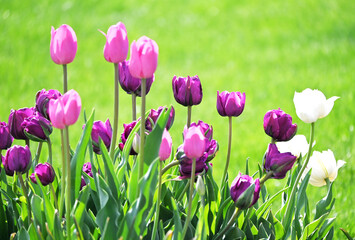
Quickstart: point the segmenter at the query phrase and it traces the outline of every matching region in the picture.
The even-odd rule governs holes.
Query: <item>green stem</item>
[[[156,211],[154,223],[153,229],[152,240],[156,240],[157,228],[159,224],[160,205],[161,197],[162,179],[162,166],[163,162],[162,161],[158,161],[160,162],[159,175],[158,192],[158,198],[156,204]]]
[[[214,239],[215,240],[216,240],[223,237],[224,234],[228,231],[230,227],[232,227],[235,222],[235,221],[238,217],[240,215],[241,211],[238,207],[229,221],[226,226],[222,231],[218,233]]]
[[[66,216],[66,220],[67,236],[69,240],[71,239],[71,221],[70,217],[71,209],[71,179],[70,160],[71,162],[70,156],[69,137],[69,130],[67,125],[64,130],[65,142],[66,163],[67,172],[67,176],[66,183],[67,183],[66,190]]]
[[[59,215],[61,219],[63,217],[64,199],[65,189],[66,183],[65,185],[66,177],[66,169],[65,152],[64,131],[63,129],[60,130],[61,134],[61,140],[62,144],[61,148],[62,156],[62,168],[61,185],[61,193],[59,209]]]
[[[229,120],[229,136],[228,140],[229,138],[228,147],[227,158],[226,162],[223,176],[222,181],[221,187],[223,184],[223,182],[225,182],[228,169],[229,165],[231,149],[232,137],[232,118],[230,115]]]
[[[327,178],[325,179],[328,190],[330,187],[331,182],[330,182],[329,178]]]
[[[139,164],[139,168],[138,181],[139,183],[139,179],[144,175],[144,153],[145,133],[145,109],[146,101],[145,103],[146,93],[146,79],[142,78],[144,79],[141,79],[141,115],[140,138],[140,148],[139,156],[140,154]]]
[[[36,153],[34,160],[33,159],[34,165],[31,166],[36,166],[38,163],[38,159],[39,159],[42,148],[43,142],[39,142]]]
[[[189,187],[189,184],[186,184],[184,188],[178,197],[177,200],[179,203],[181,201],[185,193]]]
[[[260,188],[266,181],[266,180],[270,179],[273,175],[273,171],[269,171],[260,181]]]
[[[196,158],[193,158],[192,171],[191,170],[190,187],[189,194],[188,205],[188,209],[187,216],[183,230],[182,239],[185,239],[185,234],[186,236],[187,231],[191,218],[192,205],[194,186],[195,175],[196,165]]]
[[[135,121],[136,119],[136,94],[134,93],[132,93],[132,120]]]
[[[29,149],[30,147],[30,140],[29,139],[25,139],[25,142],[28,147]]]
[[[47,142],[48,148],[49,162],[50,165],[52,165],[52,144],[50,138],[48,138]]]
[[[53,187],[52,183],[48,184],[50,185],[50,189],[52,194],[52,198],[53,197],[56,209],[58,209],[58,203],[54,188]]]
[[[65,94],[68,90],[67,75],[67,65],[65,64],[63,64],[63,89]]]
[[[178,160],[174,160],[176,161],[173,161],[166,165],[162,170],[162,175],[168,170],[172,167],[178,165],[179,165],[179,161]]]
[[[119,104],[119,71],[118,64],[116,63],[114,63],[114,79],[115,89],[114,96],[115,94],[114,101],[114,117],[113,132],[112,139],[110,147],[110,156],[113,161],[114,158],[114,153],[116,145],[117,134],[118,126],[118,122]]]
[[[20,182],[22,190],[23,190],[23,195],[25,196],[27,205],[28,213],[28,225],[29,227],[32,222],[32,215],[30,202],[26,186],[25,185],[23,180],[22,175],[21,173],[17,172],[18,178]]]
[[[188,106],[187,109],[187,128],[189,128],[191,124],[191,118],[192,110],[192,106]]]
[[[304,171],[308,164],[311,154],[312,147],[314,138],[314,134],[315,122],[311,123],[311,131],[310,136],[309,149],[307,154],[307,158],[303,164],[303,165],[299,173],[298,174],[291,192],[290,196],[287,200],[287,205],[286,210],[284,216],[282,220],[282,224],[284,225],[284,221],[286,220],[286,215],[287,217],[291,208],[291,202],[296,192],[297,186],[300,179]]]

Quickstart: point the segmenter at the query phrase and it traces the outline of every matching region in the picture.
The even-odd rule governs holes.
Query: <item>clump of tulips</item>
[[[197,109],[202,100],[202,81],[198,76],[172,77],[172,89],[176,102],[187,108],[186,125],[181,131],[184,141],[173,140],[169,132],[176,116],[174,106],[164,106],[146,111],[147,96],[154,80],[158,62],[158,44],[146,35],[131,43],[129,60],[127,56],[129,48],[128,35],[124,24],[120,22],[108,28],[103,53],[105,59],[114,65],[114,87],[113,122],[94,120],[94,112],[80,125],[76,124],[81,118],[81,98],[77,91],[68,89],[68,75],[67,66],[76,58],[77,40],[74,30],[67,24],[51,31],[50,54],[54,63],[63,66],[63,91],[53,89],[37,91],[35,106],[10,111],[8,122],[0,122],[0,151],[7,151],[1,157],[2,162],[0,202],[0,224],[1,236],[5,238],[58,239],[245,239],[331,239],[334,233],[334,220],[328,216],[334,204],[332,185],[345,161],[336,161],[333,151],[313,152],[316,122],[329,114],[337,97],[327,99],[321,91],[307,89],[293,96],[297,115],[304,123],[310,123],[311,131],[309,143],[303,135],[296,135],[297,127],[291,116],[279,108],[265,112],[263,124],[265,132],[271,139],[265,153],[260,155],[262,160],[257,171],[252,174],[248,166],[238,172],[229,172],[233,123],[244,112],[247,93],[235,91],[217,91],[216,108],[219,115],[228,118],[229,125],[227,149],[221,147],[213,136],[212,122],[191,122],[192,106]],[[132,95],[132,123],[119,123],[119,86],[128,94]],[[308,209],[307,183],[317,186],[327,185],[328,192],[324,199],[317,203],[315,213]],[[60,130],[62,162],[56,162],[57,168],[53,167],[51,135],[54,127]],[[273,196],[268,196],[266,182],[272,179],[277,180],[287,178],[286,185]],[[74,150],[69,143],[69,126],[83,128],[82,137]],[[213,165],[225,166],[221,184],[217,184],[213,176]],[[48,161],[42,163],[40,156],[43,143],[48,145]],[[275,213],[270,207],[278,198],[282,202],[280,210]],[[140,98],[141,115],[137,118],[136,113],[137,97]],[[12,145],[14,139],[25,140],[23,145]],[[124,126],[118,139],[119,124]],[[36,153],[30,150],[36,145]],[[177,146],[173,153],[173,145]]]

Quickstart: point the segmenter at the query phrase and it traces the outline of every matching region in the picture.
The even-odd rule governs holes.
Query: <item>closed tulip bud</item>
[[[7,150],[3,165],[7,167],[9,171],[14,172],[25,173],[28,169],[30,166],[31,158],[31,154],[30,150],[27,145],[24,147],[16,145]]]
[[[170,157],[172,148],[172,139],[169,133],[165,128],[162,137],[162,139],[160,147],[159,154],[160,161],[164,161]]]
[[[151,109],[150,113],[147,118],[145,124],[145,128],[150,132],[152,131],[158,119],[163,111],[167,112],[166,111],[169,109],[166,107],[162,107],[162,106],[157,109],[158,110],[152,109]],[[173,124],[175,115],[175,111],[173,107],[171,107],[171,111],[170,112],[168,121],[166,127],[167,130],[169,130]]]
[[[45,164],[39,163],[35,168],[34,172],[30,177],[31,181],[36,184],[37,184],[37,182],[35,174],[37,174],[37,176],[39,179],[42,185],[45,186],[53,182],[55,177],[55,173],[53,167],[48,163],[43,163]]]
[[[267,112],[264,117],[264,121],[263,125],[264,127],[265,133],[271,137],[276,141],[287,141],[293,138],[297,131],[297,126],[296,124],[292,124],[292,118],[291,116],[280,109],[276,110],[272,110]]]
[[[301,92],[302,93],[295,92],[293,101],[295,106],[297,115],[303,122],[308,123],[312,123],[317,121],[318,119],[326,117],[329,114],[333,107],[335,102],[339,97],[334,96],[327,100],[325,96],[321,91],[317,90],[312,90],[308,88]]]
[[[9,120],[8,120],[10,132],[12,136],[16,139],[21,139],[25,140],[28,139],[24,132],[24,128],[25,126],[21,123],[23,123],[25,119],[33,115],[34,115],[35,111],[34,108],[21,108],[23,109],[15,110],[11,110],[11,112],[9,116]]]
[[[197,181],[196,186],[197,192],[200,196],[204,196],[205,194],[205,187],[204,182],[201,176],[200,175],[197,177]]]
[[[9,127],[6,122],[0,122],[0,150],[4,150],[7,149],[12,146],[13,141],[13,137],[11,136]]]
[[[120,77],[119,78],[119,82],[123,90],[129,94],[134,94],[139,97],[141,97],[141,80],[140,78],[136,78],[132,76],[129,70],[129,61],[124,61],[120,63],[119,64],[119,73]],[[151,86],[155,79],[154,73],[153,76],[149,78],[146,78],[146,94],[148,94],[150,90]]]
[[[5,157],[3,156],[1,156],[1,160],[4,167],[4,168],[6,175],[11,176],[15,175],[14,174],[14,171],[10,170],[8,166],[8,164]]]
[[[129,124],[124,124],[124,130],[122,134],[121,135],[121,142],[119,143],[119,147],[121,151],[123,151],[125,144],[132,130],[135,126],[137,122],[138,121],[134,121]],[[131,146],[130,155],[137,155],[137,151],[136,153],[132,147]]]
[[[72,89],[67,92],[56,100],[49,100],[49,116],[52,123],[53,127],[63,129],[67,126],[73,125],[77,121],[80,114],[81,106],[81,99],[79,95],[76,91]]]
[[[49,136],[52,132],[52,127],[50,121],[38,114],[35,114],[30,117],[26,118],[22,124],[24,128],[24,132],[27,137],[31,140],[39,142],[47,141],[49,137]]]
[[[86,163],[85,162],[82,168],[82,171],[89,175],[91,177],[93,177],[92,168],[91,163],[89,162]],[[87,185],[83,176],[81,176],[81,183],[80,190],[85,186]]]
[[[137,40],[132,42],[131,47],[130,59],[129,70],[132,76],[140,79],[147,78],[151,78],[156,70],[158,61],[158,46],[155,41],[145,36],[143,36]]]
[[[77,38],[75,33],[73,29],[68,25],[64,24],[59,27],[59,28],[55,30],[52,26],[51,33],[50,52],[52,60],[57,64],[64,65],[62,64],[67,64],[71,63],[74,59],[77,51]]]
[[[36,110],[43,116],[49,120],[48,109],[49,105],[49,101],[52,99],[56,99],[61,96],[61,93],[57,90],[55,90],[51,89],[47,91],[45,89],[41,89],[43,90],[37,92],[36,97]]]
[[[198,76],[197,75],[192,77],[189,76],[185,78],[184,77],[180,77],[174,76],[172,80],[172,85],[174,97],[176,101],[180,104],[184,106],[191,106],[200,104],[203,96],[201,82]]]
[[[224,91],[220,93],[217,90],[217,109],[218,113],[222,116],[224,116],[233,117],[231,116],[237,117],[243,112],[245,104],[245,100],[246,98],[245,93],[235,92],[233,92],[229,93],[228,91]]]
[[[101,154],[100,148],[99,145],[99,139],[100,137],[108,150],[110,147],[112,135],[112,128],[109,119],[107,119],[105,123],[101,121],[95,121],[93,124],[91,135],[91,137],[93,145],[93,149],[95,153],[100,154]]]
[[[106,43],[104,49],[104,56],[107,61],[113,63],[118,63],[124,61],[127,57],[129,44],[127,36],[127,32],[125,26],[122,22],[119,22],[115,25],[110,26],[108,30],[107,35],[106,34],[102,32],[105,35],[106,39]]]
[[[253,178],[247,175],[242,175],[240,172],[239,175],[233,180],[230,191],[231,197],[235,203],[236,206],[240,209],[246,209],[252,207],[257,201],[259,197],[260,189],[260,183],[259,179],[253,180]]]
[[[264,167],[267,173],[268,172],[272,171],[273,173],[272,178],[279,179],[283,179],[286,175],[287,172],[291,169],[297,158],[297,156],[292,155],[290,152],[282,153],[279,152],[277,148],[276,144],[269,144],[268,150],[265,156]]]
[[[191,126],[186,132],[184,136],[184,146],[183,148],[185,153],[187,157],[192,159],[194,158],[198,158],[202,156],[205,150],[205,138],[199,127]]]

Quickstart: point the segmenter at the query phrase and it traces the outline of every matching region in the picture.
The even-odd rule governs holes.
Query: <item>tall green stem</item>
[[[50,191],[51,189],[52,196],[54,200],[56,210],[57,208],[58,210],[58,203],[54,188],[53,189],[53,184],[52,183],[48,184],[50,185]]]
[[[222,231],[218,233],[214,239],[215,240],[222,238],[224,234],[228,231],[230,227],[232,227],[235,222],[235,221],[241,212],[241,211],[238,207],[229,221],[226,226]]]
[[[64,200],[65,189],[66,183],[65,185],[66,179],[66,172],[65,149],[64,134],[64,130],[62,129],[60,130],[61,134],[61,140],[62,144],[61,148],[62,158],[62,168],[61,185],[61,193],[60,197],[59,214],[60,218],[64,217],[63,216]]]
[[[70,156],[69,137],[69,130],[67,125],[64,130],[65,142],[65,147],[66,163],[65,167],[66,165],[67,171],[66,169],[67,176],[66,183],[67,181],[66,192],[66,220],[67,236],[69,240],[71,239],[71,221],[70,217],[71,209],[71,179],[70,160],[71,162]]]
[[[141,79],[141,115],[140,138],[140,148],[139,153],[140,157],[139,162],[139,168],[138,181],[139,183],[139,179],[144,175],[144,153],[145,133],[145,118],[146,92],[146,79],[142,78],[144,79]]]
[[[166,165],[162,170],[162,175],[168,170],[172,167],[178,165],[179,165],[179,161],[178,160],[174,160],[176,161],[173,161]]]
[[[63,89],[65,94],[68,90],[67,75],[67,65],[65,64],[63,64]]]
[[[188,106],[187,109],[187,128],[189,128],[191,124],[191,118],[192,110],[192,106]]]
[[[43,142],[39,142],[36,153],[35,157],[33,163],[34,161],[34,165],[32,166],[36,166],[38,162],[38,158],[39,159],[42,148]]]
[[[112,139],[110,147],[110,156],[113,161],[114,155],[114,151],[115,151],[117,135],[118,123],[119,104],[119,71],[118,64],[116,63],[114,63],[114,81],[115,89],[114,96],[115,94],[114,101],[114,117],[113,132]]]
[[[188,209],[187,216],[183,230],[182,239],[185,239],[185,234],[186,236],[187,231],[191,218],[192,203],[193,197],[192,199],[194,188],[195,173],[196,167],[196,158],[193,158],[192,171],[191,170],[190,187],[189,194],[188,205]]]
[[[161,197],[162,179],[162,166],[163,162],[162,161],[158,161],[160,162],[159,175],[158,192],[158,198],[156,204],[156,211],[154,223],[153,229],[152,240],[156,240],[157,228],[159,224],[160,205]]]
[[[22,190],[23,190],[23,194],[26,199],[28,214],[28,227],[32,222],[32,214],[30,202],[27,190],[27,188],[24,183],[22,176],[22,173],[17,172],[18,178],[20,182]]]
[[[232,139],[232,118],[230,115],[229,120],[229,136],[228,140],[229,138],[228,147],[227,158],[226,162],[223,176],[222,180],[222,184],[224,182],[225,182],[228,169],[230,160],[231,147]],[[222,186],[224,184],[220,185]]]
[[[311,154],[312,147],[314,138],[314,134],[315,122],[311,123],[311,131],[310,136],[309,149],[307,154],[307,158],[303,164],[303,165],[299,173],[298,174],[291,192],[290,196],[287,201],[287,205],[286,209],[285,214],[282,220],[282,224],[284,225],[284,221],[286,220],[286,216],[288,216],[289,212],[290,212],[292,199],[293,199],[297,188],[298,183],[304,171],[308,164]]]
[[[132,93],[132,120],[135,121],[136,119],[136,94],[134,93]]]
[[[48,148],[49,162],[50,165],[52,165],[52,144],[50,138],[48,138],[47,142]]]

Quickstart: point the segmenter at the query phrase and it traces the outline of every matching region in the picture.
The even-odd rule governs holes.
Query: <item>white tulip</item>
[[[309,182],[311,185],[320,187],[321,186],[326,185],[326,183],[325,179],[329,178],[328,179],[332,182],[336,179],[338,173],[338,169],[343,166],[346,162],[342,160],[340,160],[336,161],[334,155],[332,151],[328,149],[328,151],[319,152],[314,150],[313,154],[310,159],[307,167],[305,173],[312,169],[312,170]]]
[[[284,142],[276,142],[277,147],[280,152],[281,153],[290,152],[290,153],[298,158],[302,155],[303,158],[307,153],[309,149],[309,145],[304,135],[295,135],[291,140]]]
[[[325,96],[321,91],[317,90],[312,90],[308,88],[301,92],[302,93],[295,92],[293,101],[295,106],[297,115],[303,122],[307,123],[311,123],[315,122],[320,118],[322,118],[328,115],[332,109],[334,105],[334,101],[338,99],[339,97],[334,96],[327,100]]]

